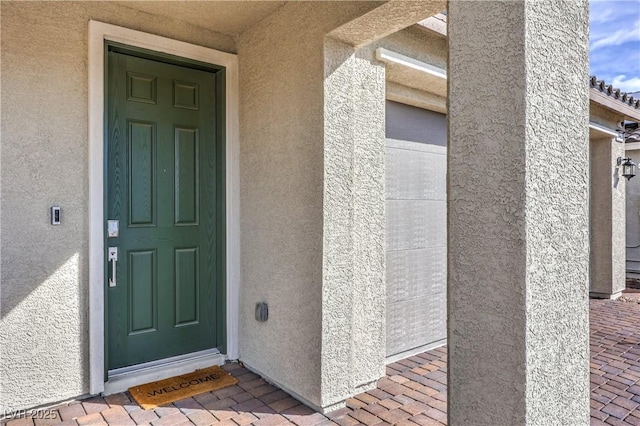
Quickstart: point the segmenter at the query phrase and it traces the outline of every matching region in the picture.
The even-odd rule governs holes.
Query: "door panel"
[[[129,324],[129,335],[139,333],[153,331],[157,331],[157,280],[156,267],[157,263],[155,250],[147,250],[145,251],[129,251],[129,272],[128,276],[129,294],[128,302]]]
[[[198,221],[199,182],[198,175],[199,154],[198,149],[198,133],[197,129],[175,128],[175,198],[174,202],[175,208],[175,224],[184,225],[197,225]]]
[[[386,356],[391,357],[441,341],[446,338],[446,249],[446,119],[445,115],[398,103],[387,101],[386,125],[387,129],[386,154],[386,297]]]
[[[129,185],[129,226],[142,225],[155,226],[154,208],[155,200],[155,157],[156,135],[155,123],[129,121],[128,125],[129,131],[128,137]]]
[[[175,301],[176,319],[175,326],[187,325],[197,323],[199,319],[198,300],[198,289],[199,285],[198,272],[198,248],[191,248],[176,250],[175,257],[176,262],[175,267],[176,275],[175,279],[176,287]]]
[[[219,228],[224,207],[219,204],[221,187],[216,132],[216,80],[213,72],[194,69],[111,51],[108,55],[107,176],[107,219],[120,220],[120,235],[115,238],[106,238],[107,246],[118,247],[116,286],[107,288],[108,370],[216,347],[218,288],[216,277],[223,266],[216,251],[224,234]]]

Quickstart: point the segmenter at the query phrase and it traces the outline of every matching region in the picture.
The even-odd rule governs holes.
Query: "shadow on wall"
[[[68,310],[79,311],[81,315],[88,310],[88,268],[85,260],[79,252],[84,253],[89,249],[84,243],[78,248],[78,235],[68,229],[74,225],[70,223],[65,224],[63,215],[63,224],[58,226],[46,225],[48,229],[40,229],[34,232],[32,228],[25,228],[20,225],[12,224],[14,230],[2,229],[3,244],[0,271],[0,319],[5,320],[16,308],[21,316],[23,310],[37,309],[49,313],[53,318],[58,310]],[[22,229],[31,229],[28,235],[19,235]],[[5,217],[7,211],[3,209],[3,216]],[[31,327],[25,323],[26,328]]]
[[[77,252],[69,255],[58,264],[53,264],[30,252],[31,259],[26,262],[21,262],[24,268],[17,268],[12,270],[11,262],[3,260],[0,290],[0,318],[4,321],[12,321],[16,315],[23,317],[26,329],[32,327],[33,323],[26,314],[39,312],[46,313],[52,319],[56,317],[56,312],[67,309],[67,313],[79,312],[82,317],[88,308],[88,285],[85,292],[80,283],[83,283],[82,258]],[[20,275],[22,269],[30,271]],[[34,273],[39,273],[36,279]]]
[[[88,313],[87,286],[83,285],[86,274],[83,258],[80,254],[63,252],[44,253],[39,250],[25,251],[27,259],[17,262],[10,256],[3,256],[2,273],[2,317],[0,321],[0,375],[2,382],[0,393],[0,410],[12,410],[52,403],[86,393],[88,362]]]

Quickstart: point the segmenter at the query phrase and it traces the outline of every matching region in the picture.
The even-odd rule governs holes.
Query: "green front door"
[[[117,263],[105,259],[107,310],[107,366],[109,370],[217,347],[222,338],[221,312],[215,308],[221,304],[223,281],[224,213],[223,156],[219,125],[220,111],[216,111],[216,72],[186,67],[164,59],[147,59],[125,52],[108,51],[108,69],[106,133],[106,219],[116,221],[105,227],[105,254],[117,248]]]

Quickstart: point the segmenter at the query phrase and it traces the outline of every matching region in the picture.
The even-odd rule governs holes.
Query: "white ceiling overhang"
[[[442,97],[447,97],[447,74],[445,69],[420,61],[405,55],[382,48],[376,49],[376,58],[380,61],[386,63],[386,77],[387,81],[395,83]]]

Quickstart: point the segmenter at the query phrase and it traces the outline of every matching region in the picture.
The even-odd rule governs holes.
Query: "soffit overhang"
[[[261,21],[285,5],[287,1],[207,1],[192,0],[188,1],[122,1],[116,3],[134,10],[157,16],[180,20],[199,27],[234,37]]]

